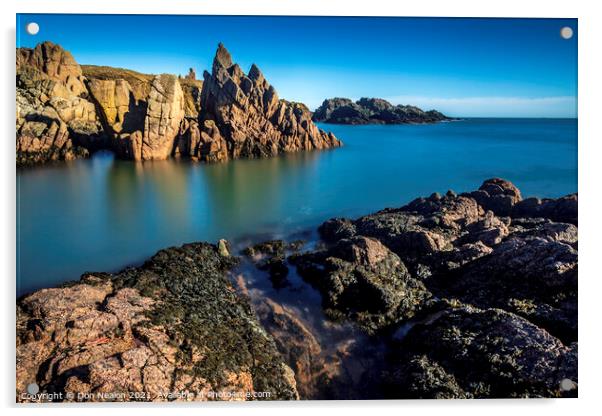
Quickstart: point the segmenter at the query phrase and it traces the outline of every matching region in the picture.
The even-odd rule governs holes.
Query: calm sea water
[[[114,160],[110,153],[99,153],[90,159],[18,171],[17,295],[75,279],[85,271],[117,271],[125,266],[140,263],[159,249],[188,242],[224,238],[239,241],[285,236],[308,229],[333,216],[357,216],[387,207],[400,206],[419,196],[451,189],[459,192],[477,189],[485,178],[497,176],[512,180],[526,196],[556,197],[577,191],[577,121],[545,119],[471,119],[434,125],[370,126],[322,125],[346,142],[344,148],[328,151],[310,152],[262,160],[240,160],[218,165],[171,161],[153,162],[143,164]]]

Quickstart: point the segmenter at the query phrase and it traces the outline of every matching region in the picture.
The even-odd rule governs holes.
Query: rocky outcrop
[[[134,93],[128,81],[124,79],[102,79],[90,78],[87,83],[92,98],[96,103],[99,108],[102,120],[107,127],[107,131],[115,137],[123,133],[132,133],[139,126],[143,123],[147,105],[141,106],[134,97]]]
[[[320,107],[315,110],[312,119],[316,122],[320,122],[338,124],[414,124],[433,123],[443,121],[453,120],[452,119],[435,110],[424,111],[417,107],[407,105],[394,105],[383,99],[375,98],[362,98],[355,102],[346,98],[333,98],[324,100]]]
[[[28,67],[37,69],[49,78],[63,84],[72,95],[77,96],[86,91],[83,81],[82,72],[81,68],[70,53],[60,46],[47,41],[37,45],[34,49],[26,48],[18,48],[17,51],[16,61],[17,69]]]
[[[330,317],[351,321],[378,339],[386,339],[391,333],[385,368],[375,379],[380,380],[386,398],[561,397],[577,395],[577,294],[578,278],[577,194],[525,204],[517,187],[504,179],[494,178],[484,182],[479,190],[458,195],[452,191],[417,199],[400,208],[388,209],[356,219],[330,219],[318,228],[326,247],[288,257],[302,277],[320,291],[325,309]]]
[[[431,295],[420,280],[413,278],[400,258],[377,240],[361,236],[357,236],[349,239],[341,239],[329,249],[292,257],[291,261],[296,265],[300,273],[313,285],[319,289],[323,296],[323,304],[328,315],[335,319],[342,317],[353,320],[369,333],[372,334],[392,323],[412,318],[420,305],[427,304]]]
[[[311,114],[304,105],[279,99],[275,89],[270,85],[255,64],[246,75],[237,64],[233,63],[229,53],[221,43],[214,59],[211,73],[205,71],[201,97],[201,111],[199,121],[202,130],[211,130],[211,134],[206,134],[197,151],[198,157],[203,160],[222,160],[226,157],[222,149],[227,148],[227,158],[255,158],[273,156],[281,153],[305,150],[322,149],[341,146],[340,141],[331,133],[327,133],[317,128],[311,120]]]
[[[91,94],[98,106],[106,129],[112,136],[111,148],[122,158],[137,160],[161,160],[169,158],[173,154],[180,137],[180,128],[185,116],[185,104],[184,93],[176,76],[164,74],[153,77],[147,95],[141,100],[136,99],[136,94],[126,79],[89,79],[88,84]]]
[[[497,309],[481,310],[468,305],[447,310],[431,322],[417,326],[411,330],[393,353],[394,370],[386,372],[386,390],[397,392],[399,398],[501,398],[524,397],[556,397],[575,394],[577,375],[577,344],[566,346],[547,332],[519,316]]]
[[[37,383],[41,392],[61,394],[59,401],[133,401],[293,399],[298,397],[291,369],[285,365],[272,339],[259,324],[247,301],[237,295],[226,274],[237,261],[211,244],[199,243],[160,251],[141,267],[127,269],[117,274],[87,273],[79,281],[60,288],[40,290],[17,301],[17,401],[36,400],[22,395],[29,383]]]
[[[16,92],[17,109],[16,122],[16,143],[17,165],[25,165],[56,160],[66,160],[88,156],[89,150],[102,146],[104,142],[104,133],[98,121],[94,104],[88,100],[81,69],[69,52],[50,42],[45,42],[37,45],[35,49],[23,48],[17,49],[16,70],[17,75]]]
[[[33,49],[17,48],[17,161],[19,165],[86,156],[97,149],[111,149],[120,158],[134,160],[149,160],[183,157],[206,162],[222,162],[230,159],[266,157],[288,152],[336,147],[342,145],[333,135],[317,128],[311,120],[311,114],[304,105],[281,100],[254,64],[247,77],[220,43],[211,74],[205,73],[206,82],[198,81],[193,69],[185,78],[167,74],[153,76],[125,69],[87,65],[82,69],[68,52],[48,41]]]
[[[29,383],[36,382],[44,392],[62,393],[61,400],[102,400],[101,392],[139,392],[139,397],[120,396],[119,400],[194,400],[251,397],[254,392],[271,392],[271,399],[312,398],[448,398],[575,397],[578,389],[577,344],[578,231],[576,224],[557,220],[577,218],[577,194],[540,203],[554,208],[517,211],[523,200],[519,189],[508,181],[495,178],[485,181],[479,190],[458,195],[452,191],[415,199],[403,207],[380,211],[357,219],[329,219],[319,229],[323,241],[307,246],[301,241],[270,240],[245,248],[243,259],[233,258],[231,246],[223,239],[215,246],[203,242],[160,251],[143,265],[114,274],[88,273],[78,282],[33,293],[17,301],[17,400],[31,400],[21,394]],[[299,302],[310,288],[299,281],[299,276],[318,290],[327,317],[310,313],[315,305]],[[253,282],[270,277],[273,287],[267,291]]]
[[[147,111],[145,119],[141,148],[133,150],[134,158],[136,160],[167,159],[172,153],[176,139],[179,133],[180,124],[184,118],[184,101],[183,92],[177,78],[173,75],[164,74],[155,77],[151,85],[151,90],[147,102]]]

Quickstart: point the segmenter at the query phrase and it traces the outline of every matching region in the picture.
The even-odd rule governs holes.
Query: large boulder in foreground
[[[463,398],[562,397],[575,395],[577,384],[577,345],[566,346],[547,332],[518,316],[498,309],[483,310],[466,306],[446,310],[430,321],[416,326],[409,331],[395,353],[397,362],[390,367],[395,369],[386,372],[385,377],[389,382],[387,389],[407,398]]]
[[[35,382],[43,392],[74,393],[73,399],[87,401],[104,401],[103,393],[112,393],[117,401],[226,400],[253,400],[253,392],[265,392],[260,399],[294,399],[298,397],[293,372],[283,361],[272,339],[259,324],[248,301],[238,296],[225,273],[237,262],[231,257],[220,254],[217,247],[203,242],[160,251],[141,267],[127,269],[115,275],[93,273],[84,275],[80,281],[60,288],[40,290],[17,301],[17,400],[28,400],[21,396],[28,384]],[[179,396],[169,396],[174,392],[188,392]]]
[[[359,236],[348,239],[342,239],[329,249],[316,251],[291,257],[291,261],[297,266],[299,273],[322,293],[324,307],[331,318],[343,317],[353,320],[369,333],[373,333],[397,321],[412,318],[419,309],[425,305],[431,296],[421,281],[413,278],[399,257],[376,239]]]
[[[229,52],[220,44],[214,59],[211,73],[205,71],[201,95],[200,127],[205,130],[207,121],[213,121],[219,132],[214,132],[204,139],[204,146],[198,150],[198,156],[202,159],[212,159],[214,151],[219,150],[223,145],[215,147],[208,144],[214,141],[226,141],[229,158],[255,158],[273,156],[281,153],[337,147],[342,143],[331,133],[327,133],[319,129],[311,120],[311,112],[302,104],[280,100],[274,87],[269,83],[256,65],[252,65],[249,73],[245,74],[239,66],[233,62]]]

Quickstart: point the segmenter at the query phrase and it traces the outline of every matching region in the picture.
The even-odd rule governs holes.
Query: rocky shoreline
[[[333,218],[319,226],[321,240],[311,247],[303,241],[268,241],[245,248],[239,257],[232,254],[228,243],[196,243],[160,251],[143,265],[114,274],[85,273],[80,281],[26,295],[17,301],[17,401],[32,401],[22,396],[28,384],[35,382],[43,392],[62,394],[62,400],[79,400],[66,393],[88,392],[81,400],[92,400],[101,392],[138,392],[140,397],[120,396],[119,400],[145,400],[291,399],[576,397],[577,393],[577,248],[577,193],[556,199],[524,198],[511,182],[496,178],[485,181],[477,191],[421,197],[400,208],[390,208],[355,219]],[[246,289],[249,270],[239,266],[245,262],[277,291],[287,290],[296,274],[320,293],[326,328],[355,327],[343,342],[334,344],[290,306]],[[166,392],[190,392],[188,396],[166,397]]]
[[[79,65],[70,53],[60,46],[47,41],[32,48],[17,48],[16,67],[17,78],[16,159],[19,166],[86,157],[97,150],[109,149],[122,159],[135,160],[159,160],[176,157],[207,162],[222,162],[230,159],[269,157],[283,153],[340,147],[342,143],[332,134],[317,128],[311,119],[311,112],[302,104],[282,100],[254,63],[246,75],[221,43],[218,47],[211,72],[204,71],[203,81],[197,80],[193,69],[185,78],[169,74],[148,75],[125,69]]]
[[[321,106],[316,109],[312,117],[313,121],[318,122],[336,124],[350,124],[354,125],[371,124],[424,124],[455,120],[435,110],[425,111],[415,106],[407,105],[394,105],[384,99],[376,98],[362,98],[355,102],[347,98],[333,98],[324,100]]]

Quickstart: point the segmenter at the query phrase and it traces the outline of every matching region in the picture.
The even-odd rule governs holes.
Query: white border
[[[2,194],[2,258],[4,289],[4,305],[1,380],[2,402],[11,411],[52,414],[82,414],[82,407],[68,406],[15,408],[12,404],[14,399],[14,332],[15,223],[14,122],[14,81],[15,13],[86,13],[167,14],[329,15],[499,17],[579,17],[579,169],[580,217],[580,246],[579,399],[570,400],[438,401],[372,402],[316,402],[231,405],[218,404],[190,407],[174,406],[86,405],[86,413],[104,415],[110,412],[132,412],[141,407],[149,414],[162,414],[175,410],[179,413],[218,412],[228,414],[305,414],[322,410],[331,411],[339,407],[347,414],[364,414],[375,406],[381,412],[458,415],[477,414],[505,415],[509,413],[586,414],[599,409],[601,340],[599,318],[601,314],[599,307],[601,288],[598,260],[602,246],[599,239],[602,234],[598,213],[602,205],[599,182],[602,177],[600,111],[602,70],[599,43],[602,38],[602,22],[594,1],[544,1],[506,0],[495,2],[468,0],[437,0],[402,2],[377,0],[216,0],[212,2],[187,0],[154,1],[124,0],[81,1],[67,0],[21,0],[10,4],[2,3],[3,42],[0,91],[3,137],[1,154]]]

